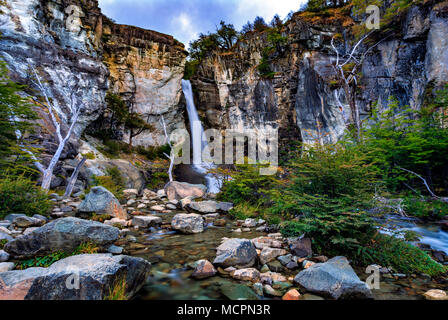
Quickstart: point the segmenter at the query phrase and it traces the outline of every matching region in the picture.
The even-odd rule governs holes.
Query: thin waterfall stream
[[[204,134],[204,130],[197,111],[194,101],[191,83],[189,80],[182,80],[182,87],[184,95],[186,99],[188,116],[189,117],[193,150],[193,162],[192,167],[197,173],[203,175],[207,181],[208,193],[219,193],[221,188],[222,180],[207,172],[217,167],[214,163],[205,161],[203,159],[203,152],[208,144]]]

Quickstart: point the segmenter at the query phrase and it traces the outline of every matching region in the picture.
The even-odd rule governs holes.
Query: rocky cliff
[[[321,139],[325,142],[336,142],[346,129],[346,117],[351,113],[342,89],[335,86],[335,72],[332,65],[336,58],[330,44],[333,35],[340,33],[349,38],[343,30],[357,22],[350,16],[317,19],[298,13],[283,27],[282,35],[287,38],[286,44],[276,51],[269,68],[275,73],[272,79],[261,77],[257,67],[262,60],[263,50],[268,42],[267,32],[247,34],[230,52],[213,53],[203,60],[193,80],[198,108],[208,126],[221,128],[262,127],[267,124],[278,127],[282,138],[287,140],[293,138],[311,142]],[[422,5],[412,7],[401,20],[393,34],[374,48],[362,66],[361,89],[356,98],[363,118],[367,117],[373,105],[378,101],[380,108],[386,107],[390,96],[396,97],[402,105],[418,108],[422,105],[426,92],[440,86],[448,80],[448,1],[427,1]],[[336,102],[335,91],[339,91],[344,107],[343,111]]]
[[[44,83],[48,95],[57,109],[57,117],[61,120],[63,133],[67,131],[71,118],[70,103],[72,91],[84,107],[73,136],[63,152],[59,166],[55,171],[52,188],[64,183],[63,179],[57,177],[69,177],[77,161],[71,161],[78,153],[88,153],[92,151],[92,143],[86,143],[83,132],[105,113],[106,107],[105,96],[108,91],[119,94],[132,110],[141,114],[145,120],[155,128],[151,131],[134,138],[134,145],[155,146],[164,144],[165,137],[160,125],[160,116],[163,115],[169,130],[184,127],[185,121],[179,109],[179,100],[181,96],[181,81],[187,54],[183,46],[171,36],[148,30],[116,24],[101,13],[97,0],[9,0],[1,7],[0,22],[0,56],[7,62],[13,80],[29,86],[28,94],[37,97],[43,95],[36,90],[34,73],[37,73]],[[34,137],[38,145],[43,147],[42,160],[47,163],[56,148],[55,130],[44,107],[39,110],[41,118],[41,124]],[[91,174],[102,175],[108,164],[101,165],[97,162],[106,160],[100,154],[96,160],[88,160],[86,176]],[[138,170],[129,164],[126,170],[131,172],[128,187],[140,188],[144,180]],[[125,131],[122,138],[126,139]]]
[[[120,94],[133,110],[142,114],[148,122],[154,124],[155,131],[137,138],[135,143],[147,146],[163,144],[164,135],[158,127],[160,114],[164,114],[169,127],[181,127],[185,124],[183,118],[173,116],[178,113],[178,104],[181,93],[181,83],[186,55],[183,45],[176,41],[173,37],[152,31],[116,24],[102,14],[97,0],[8,0],[2,10],[4,14],[0,15],[0,28],[2,35],[0,42],[0,54],[8,63],[14,80],[27,84],[33,88],[31,70],[35,69],[47,84],[49,96],[54,100],[59,108],[58,114],[65,124],[70,120],[69,102],[71,89],[76,86],[79,90],[77,94],[85,107],[75,131],[76,138],[80,137],[85,128],[100,116],[106,108],[105,95],[108,90]]]

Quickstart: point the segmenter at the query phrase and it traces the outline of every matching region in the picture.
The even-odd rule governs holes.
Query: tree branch
[[[431,195],[432,197],[437,198],[439,197],[430,189],[430,188],[426,180],[420,175],[410,170],[404,168],[398,167],[400,169],[407,172],[412,174],[416,176],[423,181],[424,184],[428,191]]]

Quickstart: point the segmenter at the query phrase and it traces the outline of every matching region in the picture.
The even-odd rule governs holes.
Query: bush
[[[11,213],[22,213],[31,216],[35,214],[48,215],[48,214],[52,207],[52,203],[46,193],[32,181],[22,177],[16,178],[5,178],[0,180],[0,219]]]
[[[151,176],[150,181],[149,179],[147,187],[152,190],[163,189],[169,179],[168,173],[166,172],[154,172]]]
[[[120,171],[117,167],[111,167],[106,170],[106,176],[93,176],[93,182],[94,186],[102,186],[114,194],[116,198],[120,201],[124,201],[124,195],[123,191],[125,190],[126,186],[125,181]]]
[[[293,173],[292,182],[285,188],[276,192],[274,204],[270,209],[271,213],[289,219],[297,219],[286,223],[282,227],[282,232],[287,236],[298,236],[305,233],[313,239],[314,246],[320,251],[330,255],[347,255],[353,257],[357,257],[364,254],[365,248],[375,233],[374,223],[365,212],[372,205],[376,187],[379,185],[376,168],[368,162],[365,155],[355,148],[340,144],[327,146],[311,146],[299,157],[291,162]]]
[[[447,272],[448,268],[433,260],[429,255],[422,250],[402,240],[389,236],[380,234],[375,238],[375,242],[370,249],[372,257],[367,263],[377,263],[383,266],[389,267],[390,266],[397,272],[408,274],[417,273],[423,273],[432,276],[436,276]]]
[[[440,200],[429,200],[425,201],[425,200],[407,197],[404,202],[405,212],[409,215],[416,217],[423,218],[436,219],[440,219],[448,215],[448,204]]]
[[[255,165],[245,164],[245,165],[236,165],[236,171],[231,174],[232,178],[231,180],[225,182],[220,193],[218,195],[218,200],[232,202],[236,205],[241,204],[249,204],[256,207],[265,207],[269,204],[273,190],[278,186],[279,180],[274,176],[259,175],[260,169],[265,165]]]

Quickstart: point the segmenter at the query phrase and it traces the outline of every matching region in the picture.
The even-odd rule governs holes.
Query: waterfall
[[[191,84],[189,80],[182,80],[182,87],[184,95],[186,99],[188,116],[189,117],[193,150],[193,169],[198,173],[205,176],[207,182],[208,192],[213,193],[220,193],[221,181],[217,178],[210,174],[207,174],[208,170],[216,168],[216,166],[212,163],[203,161],[202,156],[203,149],[207,147],[207,142],[204,135],[204,130],[201,121],[200,121],[196,107],[194,103],[192,88]]]

